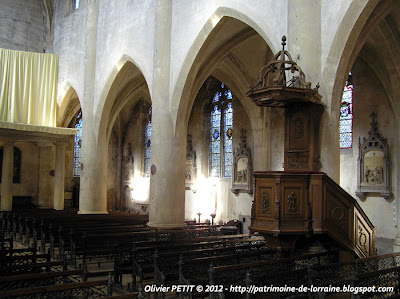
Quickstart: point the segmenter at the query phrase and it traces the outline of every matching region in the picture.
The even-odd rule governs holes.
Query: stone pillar
[[[1,211],[12,211],[12,193],[13,175],[13,171],[14,149],[13,142],[5,142],[3,149],[3,159],[2,170],[1,193]]]
[[[80,181],[79,214],[103,214],[107,213],[107,203],[106,198],[107,187],[104,164],[108,162],[104,160],[104,155],[99,154],[99,147],[94,126],[94,116],[93,114],[95,110],[94,101],[96,66],[96,54],[97,36],[98,20],[99,0],[88,0],[88,15],[86,32],[85,55],[84,92],[84,101],[81,101],[82,105],[82,169]]]
[[[38,207],[47,209],[54,207],[54,186],[55,164],[54,158],[55,156],[54,148],[53,144],[47,143],[40,144],[38,149],[39,153],[39,170],[38,193]]]
[[[321,82],[321,43],[322,39],[321,32],[321,27],[314,24],[321,24],[321,1],[317,0],[291,0],[288,4],[288,25],[287,44],[288,50],[292,57],[302,69],[306,76],[306,81],[310,81],[313,89],[319,82],[321,86],[320,91],[323,103],[328,103],[327,95],[323,92],[325,88],[324,82]],[[325,172],[339,184],[340,166],[340,154],[338,132],[337,124],[338,114],[330,111],[330,107],[326,107],[321,119],[320,132],[320,141],[321,147],[320,151],[321,157],[321,171]]]
[[[55,166],[54,189],[54,209],[59,210],[63,210],[64,208],[64,193],[65,171],[65,144],[57,141],[56,146],[56,157]]]
[[[185,186],[186,132],[176,132],[170,112],[168,108],[171,96],[170,91],[170,61],[172,1],[158,0],[156,2],[155,46],[153,79],[152,102],[152,140],[151,155],[152,171],[150,179],[150,195],[149,226],[162,227],[177,227],[185,225],[184,219],[185,209]]]
[[[302,69],[306,76],[306,81],[311,81],[313,88],[318,83],[321,77],[321,28],[315,24],[321,24],[321,1],[317,0],[291,0],[288,4],[288,23],[287,48],[293,59]]]
[[[272,127],[271,128],[272,119],[271,108],[258,107],[256,116],[257,118],[256,126],[253,129],[253,171],[280,170],[282,169],[275,169],[273,164],[271,162],[271,156],[273,153],[272,149],[274,148],[272,145],[271,133]],[[283,152],[283,143],[282,146],[282,150],[279,152]]]
[[[397,180],[395,186],[392,186],[394,195],[394,200],[393,204],[396,205],[396,210],[394,214],[395,217],[397,217],[397,231],[394,243],[393,244],[393,252],[400,252],[400,210],[400,191],[398,186],[400,186],[400,170],[397,166],[397,175],[393,172],[392,176],[397,177]],[[399,165],[398,158],[394,157],[392,159],[393,166],[397,161],[397,165]],[[399,150],[400,144],[396,144],[393,152],[397,152]],[[400,133],[397,129],[397,139],[398,141],[400,137]],[[396,127],[398,127],[399,122],[396,117]]]

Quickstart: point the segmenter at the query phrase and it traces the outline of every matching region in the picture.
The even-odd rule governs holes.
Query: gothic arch
[[[272,44],[279,44],[278,35],[261,17],[254,13],[255,19],[253,19],[238,10],[227,7],[219,7],[210,17],[201,30],[190,48],[181,68],[176,82],[185,82],[182,84],[176,84],[171,99],[170,107],[175,126],[175,133],[186,128],[195,97],[202,84],[208,77],[213,66],[218,61],[218,57],[209,62],[207,66],[199,69],[199,64],[204,63],[204,57],[202,57],[202,51],[207,42],[223,23],[227,16],[240,21],[250,27],[247,31],[243,32],[243,36],[239,37],[224,49],[218,53],[220,59],[226,55],[229,50],[241,43],[251,36],[258,33],[264,40],[271,50],[276,51]]]
[[[80,100],[77,93],[73,87],[69,86],[64,97],[63,98],[59,107],[57,115],[57,126],[60,127],[67,127],[73,118],[81,108]]]
[[[112,117],[118,109],[120,110],[129,98],[130,94],[139,88],[145,85],[150,96],[147,85],[147,81],[144,76],[142,71],[132,59],[128,55],[123,55],[110,74],[101,94],[100,99],[96,107],[94,117],[94,125],[98,127],[98,143],[100,143],[100,137],[108,132],[110,125],[112,122]],[[130,82],[126,82],[128,79]]]
[[[326,64],[322,74],[322,82],[324,82],[322,88],[328,95],[328,99],[322,99],[330,101],[325,103],[330,109],[329,113],[337,114],[339,107],[344,85],[351,67],[365,42],[366,37],[381,16],[376,16],[372,22],[368,22],[368,18],[370,17],[378,3],[378,0],[370,0],[365,5],[361,5],[357,2],[353,1],[346,12],[344,17],[337,30],[329,52]]]
[[[140,101],[140,99],[147,99],[151,104],[150,95],[147,86],[144,82],[135,84],[135,88],[132,90],[126,90],[117,98],[116,102],[111,111],[110,116],[110,120],[106,132],[107,140],[109,140],[112,129],[120,113],[129,102],[131,106],[135,106],[136,103]]]
[[[118,167],[120,158],[121,148],[125,128],[125,124],[120,121],[117,124],[117,119],[121,119],[122,112],[129,113],[140,98],[144,98],[150,102],[150,94],[146,80],[143,74],[137,65],[132,62],[126,55],[120,60],[118,73],[113,71],[109,78],[114,78],[103,90],[108,90],[107,94],[102,102],[102,96],[97,107],[97,112],[94,116],[94,125],[98,123],[97,152],[98,169],[104,183],[100,187],[100,193],[106,196],[107,205],[107,209],[122,208],[121,195],[119,187],[120,183],[118,175],[121,171]],[[109,141],[116,136],[112,134],[114,126],[118,132],[120,132],[119,142],[117,145]],[[116,167],[116,173],[109,171],[108,167]]]

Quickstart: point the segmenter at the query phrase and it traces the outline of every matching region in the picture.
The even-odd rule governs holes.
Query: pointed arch
[[[135,89],[145,86],[150,98],[150,92],[148,88],[147,81],[141,69],[129,55],[123,55],[118,62],[113,68],[103,89],[98,103],[95,108],[94,119],[94,125],[99,127],[97,138],[98,137],[108,131],[108,127],[110,126],[110,119],[113,114],[111,110],[115,110],[117,106],[122,107],[120,102],[126,100],[133,91],[123,87],[129,84],[125,80],[130,80]],[[120,97],[120,96],[123,92],[125,94]],[[120,101],[117,104],[116,100]]]
[[[375,15],[373,19],[369,19],[379,1],[375,0],[370,0],[364,5],[360,5],[360,3],[353,1],[346,12],[344,17],[337,30],[328,55],[328,60],[322,74],[323,90],[328,93],[328,97],[324,99],[327,106],[331,108],[329,112],[335,114],[339,111],[340,101],[347,76],[353,63],[365,42],[368,34],[376,24],[382,17],[382,12]]]
[[[68,127],[69,124],[81,108],[81,103],[78,95],[76,91],[72,86],[68,85],[67,90],[64,97],[63,98],[59,107],[57,115],[57,126],[60,127]]]
[[[184,60],[183,64],[177,77],[176,83],[173,90],[170,105],[170,109],[176,132],[187,125],[195,96],[203,83],[210,74],[206,72],[211,70],[212,66],[209,64],[207,70],[199,69],[198,64],[201,63],[201,52],[205,44],[212,36],[225,17],[230,17],[239,20],[250,27],[227,46],[232,48],[257,33],[261,36],[272,51],[276,51],[273,45],[279,44],[279,37],[280,33],[276,33],[273,28],[266,23],[265,20],[255,14],[256,20],[237,10],[227,7],[218,7],[206,22],[190,48]],[[202,76],[202,80],[198,80],[196,77],[201,71],[204,72]],[[213,59],[216,61],[228,53],[219,53],[221,57]],[[184,82],[182,85],[178,82]]]
[[[121,198],[118,194],[108,197],[108,182],[110,182],[108,178],[109,156],[109,142],[112,137],[113,128],[116,121],[122,110],[128,103],[131,105],[137,102],[143,96],[150,101],[150,94],[146,80],[141,70],[133,60],[125,54],[113,69],[108,78],[107,82],[102,91],[99,101],[96,105],[93,122],[95,127],[99,128],[94,130],[97,134],[96,139],[97,150],[96,154],[97,166],[97,174],[100,180],[105,183],[98,187],[98,191],[102,198],[107,204],[107,209],[121,207]],[[116,185],[119,186],[119,181]]]

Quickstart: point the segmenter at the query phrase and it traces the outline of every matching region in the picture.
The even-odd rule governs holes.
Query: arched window
[[[75,135],[74,146],[74,159],[73,172],[73,176],[78,177],[80,177],[81,171],[81,152],[82,132],[82,113],[83,112],[79,111],[76,117],[75,126],[74,126],[77,130],[77,134]]]
[[[232,157],[232,144],[233,122],[232,92],[222,83],[220,89],[214,95],[211,106],[210,142],[210,151],[209,174],[210,177],[224,177],[228,178],[231,177]]]
[[[74,0],[74,10],[77,10],[79,7],[79,0]]]
[[[150,169],[151,149],[151,136],[152,130],[151,119],[151,115],[152,111],[150,107],[148,111],[146,120],[144,128],[144,175],[147,177],[151,176],[150,175]]]
[[[345,149],[352,148],[353,126],[353,87],[352,76],[351,72],[350,72],[344,88],[341,104],[340,111],[339,131],[340,141],[340,148]]]

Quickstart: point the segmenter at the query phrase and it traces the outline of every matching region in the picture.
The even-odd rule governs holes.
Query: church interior
[[[353,285],[395,287],[384,295],[388,297],[400,292],[399,161],[400,83],[400,0],[205,0],[117,0],[0,0],[0,182],[1,244],[0,297],[28,298],[28,281],[36,286],[48,284],[37,298],[54,298],[55,294],[93,298],[105,297],[142,298],[169,296],[219,298],[218,292],[226,292],[225,298],[244,298],[244,293],[226,286],[301,286],[312,280],[319,286],[348,283]],[[161,286],[185,285],[184,290],[156,289]],[[192,287],[207,285],[223,287],[201,291]],[[254,291],[250,298],[267,298],[265,293]],[[280,290],[282,298],[299,296]],[[335,290],[316,291],[329,297]],[[343,274],[335,280],[331,271]],[[73,287],[67,281],[81,285]],[[345,274],[351,267],[352,275]]]

